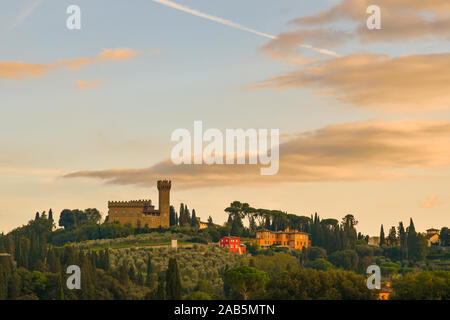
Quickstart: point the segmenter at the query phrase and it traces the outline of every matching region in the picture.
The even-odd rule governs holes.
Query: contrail
[[[200,12],[197,10],[186,7],[168,0],[152,0],[152,1],[187,13],[209,20],[228,26],[234,28],[245,31],[264,37],[271,39],[277,39],[276,36],[261,32],[247,27],[229,20],[225,19],[212,15]],[[302,44],[301,47],[313,50],[320,53],[336,57],[340,57],[340,55],[335,52],[326,49],[318,48],[310,45]]]
[[[40,5],[43,0],[35,0],[37,1],[29,2],[28,2],[24,8],[17,17],[15,21],[11,27],[8,29],[12,30],[23,23],[31,14],[34,10],[35,9]]]

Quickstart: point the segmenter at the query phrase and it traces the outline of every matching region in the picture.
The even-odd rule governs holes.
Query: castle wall
[[[162,181],[158,181],[159,199],[159,210],[156,210],[152,204],[151,200],[114,201],[108,202],[108,214],[110,222],[118,222],[122,224],[130,224],[134,227],[143,227],[147,224],[149,228],[157,228],[160,226],[166,227],[170,225],[170,194],[171,182],[166,180]]]

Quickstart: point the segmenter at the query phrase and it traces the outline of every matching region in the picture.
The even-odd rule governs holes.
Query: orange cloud
[[[95,57],[67,59],[60,59],[54,63],[44,64],[38,64],[19,62],[0,62],[0,78],[11,79],[22,79],[34,77],[39,77],[50,71],[64,67],[74,71],[78,70],[81,67],[92,63],[104,61],[125,61],[139,54],[139,51],[132,49],[124,48],[126,49],[106,49]]]
[[[139,51],[132,49],[116,49],[114,50],[106,49],[96,57],[100,60],[106,61],[110,60],[114,61],[115,60],[120,60],[122,61],[127,60],[139,54]]]
[[[151,186],[154,180],[168,177],[174,181],[179,188],[193,188],[231,186],[257,186],[293,182],[334,181],[349,181],[395,179],[408,176],[404,170],[421,169],[431,169],[438,166],[450,166],[450,121],[413,120],[385,121],[372,120],[368,121],[327,126],[318,130],[299,133],[296,138],[280,144],[280,168],[278,174],[271,176],[260,176],[260,165],[175,165],[168,159],[147,168],[131,169],[114,169],[94,171],[79,171],[63,176],[67,178],[93,178],[103,180],[109,183]]]
[[[74,85],[75,88],[89,88],[97,86],[101,84],[101,82],[100,80],[90,81],[78,80]]]
[[[40,77],[44,73],[48,72],[55,67],[51,65],[39,64],[34,64],[19,62],[0,62],[0,78],[11,79],[20,79],[34,77]]]
[[[385,111],[406,112],[450,108],[450,92],[447,87],[450,82],[450,53],[442,54],[406,55],[391,58],[385,55],[365,54],[359,54],[328,60],[308,66],[300,70],[281,76],[271,78],[249,86],[251,88],[260,88],[271,87],[277,89],[281,89],[293,87],[306,87],[317,88],[317,94],[332,95],[342,102],[354,104],[359,107],[366,107],[380,109]]]
[[[441,205],[442,203],[437,195],[433,194],[429,196],[428,196],[426,200],[421,204],[421,208],[432,208]]]
[[[448,39],[450,36],[450,2],[447,0],[378,0],[375,2],[371,0],[341,0],[337,4],[328,9],[309,16],[300,17],[291,21],[292,24],[312,26],[325,24],[341,20],[350,20],[358,23],[357,33],[361,41],[366,42],[374,42],[401,41],[422,38],[439,38]],[[382,29],[374,31],[370,30],[366,27],[366,21],[368,17],[366,10],[369,6],[376,4],[381,8],[381,19]]]

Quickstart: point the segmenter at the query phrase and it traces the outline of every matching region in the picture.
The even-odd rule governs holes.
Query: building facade
[[[240,238],[238,237],[230,236],[226,236],[222,238],[221,237],[219,244],[221,247],[225,247],[229,248],[229,251],[233,251],[238,253],[241,254],[245,252],[246,251],[246,247],[240,243]]]
[[[256,232],[256,243],[262,248],[266,248],[272,246],[279,246],[302,250],[303,248],[307,248],[311,245],[311,241],[308,233],[302,232],[295,230],[291,230],[288,228],[284,231],[272,231],[264,229]]]
[[[146,225],[150,228],[156,228],[160,226],[167,227],[170,225],[170,197],[171,181],[165,180],[157,181],[157,186],[159,194],[159,209],[156,209],[151,200],[112,201],[108,201],[108,216],[109,222],[118,222],[122,224],[130,224],[134,227],[145,227]]]
[[[439,244],[440,240],[439,241],[440,230],[432,228],[431,229],[427,229],[425,234],[424,235],[427,241],[427,243],[428,247],[429,247],[434,244]]]

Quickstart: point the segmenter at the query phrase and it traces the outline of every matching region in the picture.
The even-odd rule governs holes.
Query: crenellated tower
[[[169,226],[170,224],[170,197],[171,181],[167,180],[160,180],[157,182],[157,186],[159,193],[159,209],[161,222],[161,226]]]

